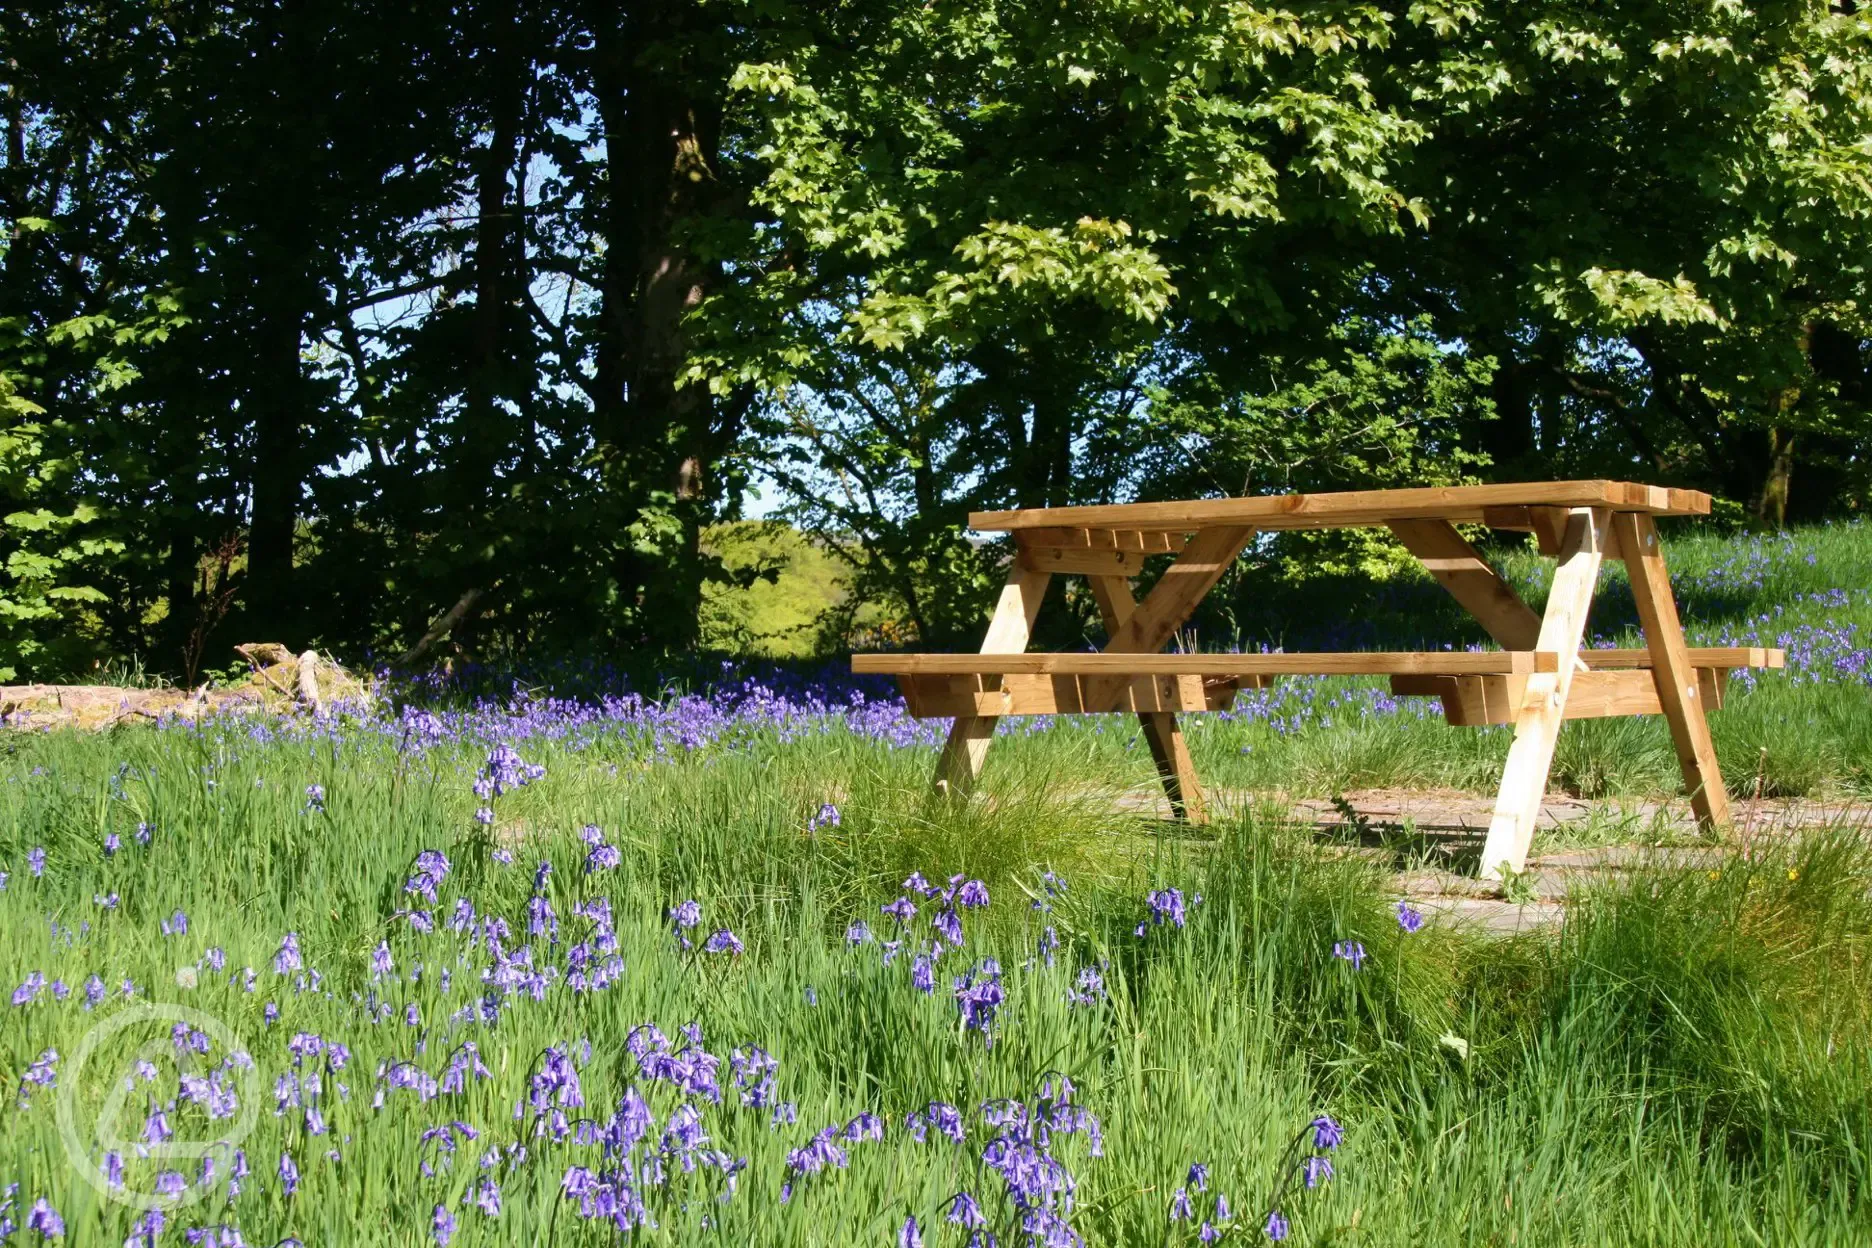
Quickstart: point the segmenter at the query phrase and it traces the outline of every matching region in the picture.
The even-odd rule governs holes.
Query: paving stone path
[[[1455,791],[1371,790],[1343,794],[1352,817],[1331,799],[1291,799],[1224,789],[1210,795],[1217,809],[1236,809],[1272,800],[1346,854],[1411,864],[1395,873],[1397,892],[1437,920],[1507,935],[1563,922],[1568,895],[1582,887],[1611,882],[1634,870],[1716,868],[1731,854],[1731,847],[1700,843],[1687,801],[1622,798],[1593,801],[1554,794],[1543,802],[1535,846],[1594,840],[1592,848],[1558,848],[1531,856],[1517,889],[1522,900],[1505,900],[1500,886],[1474,878],[1475,861],[1494,805],[1492,797]],[[1847,826],[1872,835],[1872,803],[1765,799],[1736,802],[1737,841],[1760,845],[1809,829]],[[1128,809],[1169,811],[1163,803],[1142,795],[1122,803]]]

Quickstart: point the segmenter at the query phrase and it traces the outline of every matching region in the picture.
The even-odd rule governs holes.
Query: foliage
[[[0,12],[0,371],[41,428],[9,452],[35,496],[5,512],[59,518],[22,547],[68,562],[46,587],[98,589],[79,614],[15,616],[12,665],[39,676],[111,655],[173,673],[239,639],[456,661],[593,647],[669,654],[694,647],[725,567],[704,548],[707,526],[736,518],[750,484],[779,488],[782,514],[850,561],[854,598],[890,609],[905,642],[949,645],[977,620],[1001,552],[966,539],[970,510],[1248,489],[1566,476],[1634,477],[1715,490],[1728,517],[1768,525],[1862,510],[1872,358],[1864,256],[1872,253],[1872,16],[1855,4],[1354,3],[1276,12],[1215,0],[1098,0],[1044,12],[991,0],[440,4],[25,0]],[[1385,566],[1387,551],[1354,542],[1308,555],[1326,568]]]

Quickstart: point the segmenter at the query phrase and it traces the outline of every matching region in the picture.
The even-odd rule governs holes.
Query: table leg
[[[1698,822],[1707,832],[1731,823],[1728,799],[1714,751],[1696,671],[1692,669],[1653,518],[1645,513],[1619,513],[1613,521],[1620,554],[1626,563],[1634,597],[1652,660],[1652,673],[1661,710],[1668,721],[1685,782]]]
[[[1155,763],[1174,816],[1192,824],[1199,825],[1208,822],[1203,793],[1186,743],[1174,712],[1147,712],[1138,714],[1140,726]],[[1136,608],[1128,579],[1117,575],[1095,575],[1088,578],[1108,636],[1116,636]]]
[[[1560,547],[1554,580],[1535,647],[1562,655],[1559,672],[1529,675],[1524,699],[1516,716],[1514,735],[1483,851],[1480,875],[1482,879],[1500,879],[1504,869],[1521,872],[1532,840],[1572,679],[1608,537],[1610,513],[1601,508],[1571,510]]]
[[[1016,560],[991,615],[981,654],[1022,653],[1026,648],[1052,573],[1024,568]],[[999,716],[958,716],[954,721],[936,767],[934,786],[937,792],[958,796],[971,792],[980,775]]]

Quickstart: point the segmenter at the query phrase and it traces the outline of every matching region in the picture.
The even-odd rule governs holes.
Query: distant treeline
[[[848,569],[848,593],[906,644],[947,644],[976,628],[1000,553],[963,535],[970,508],[1483,479],[1618,476],[1711,489],[1727,522],[1769,525],[1859,511],[1872,487],[1863,447],[1872,400],[1872,14],[1858,3],[1335,3],[1265,9],[1221,0],[839,0],[9,0],[0,14],[0,669],[55,678],[112,658],[190,679],[243,639],[421,662],[450,647],[484,657],[582,649],[663,653],[697,645],[708,584],[762,573],[712,554],[703,530],[739,515],[751,485]],[[1328,569],[1383,558],[1356,543],[1321,553]]]

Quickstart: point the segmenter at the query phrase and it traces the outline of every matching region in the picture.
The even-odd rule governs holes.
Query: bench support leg
[[[1661,709],[1667,720],[1696,818],[1705,832],[1727,827],[1731,821],[1728,799],[1711,740],[1697,672],[1692,667],[1652,516],[1642,513],[1619,513],[1613,521],[1619,550],[1627,566],[1634,598],[1652,660],[1652,673]]]
[[[1482,879],[1501,879],[1504,869],[1523,871],[1538,817],[1577,659],[1609,534],[1610,513],[1604,509],[1572,509],[1562,538],[1554,580],[1538,635],[1537,649],[1557,652],[1561,657],[1559,672],[1533,674],[1527,678],[1525,696],[1515,717],[1514,735],[1484,847],[1480,873]]]
[[[981,648],[983,654],[1024,653],[1052,573],[1023,568],[1018,561],[1012,567],[990,619],[987,633]],[[934,784],[936,792],[960,797],[972,791],[979,777],[999,716],[960,716],[955,719],[938,761]]]
[[[1174,816],[1192,824],[1200,825],[1208,821],[1203,795],[1186,742],[1174,712],[1140,712],[1138,716],[1141,729],[1151,752]],[[1136,608],[1128,579],[1118,575],[1093,575],[1089,579],[1108,636],[1116,636]]]

